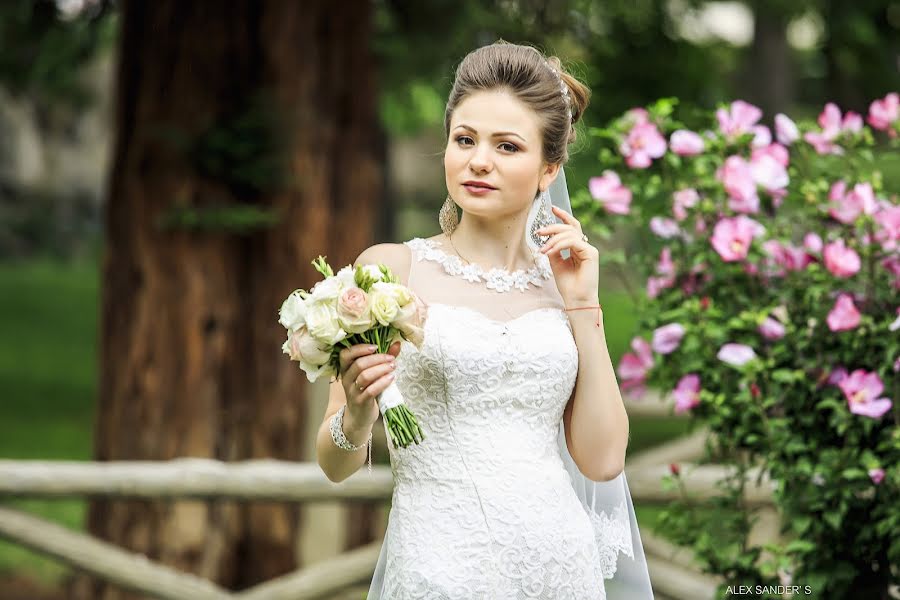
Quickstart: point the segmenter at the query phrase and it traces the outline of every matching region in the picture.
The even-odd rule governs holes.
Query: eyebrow
[[[501,136],[510,135],[518,137],[524,142],[528,142],[525,138],[514,132],[495,132],[492,137],[497,137]],[[463,128],[477,134],[477,132],[475,129],[465,124],[461,124],[456,127],[459,128]]]

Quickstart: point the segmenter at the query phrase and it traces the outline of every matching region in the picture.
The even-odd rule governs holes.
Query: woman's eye
[[[506,142],[501,144],[502,148],[509,152],[517,152],[519,151],[518,147],[510,143]],[[460,136],[455,139],[458,143],[464,141],[462,140],[467,140],[471,141],[471,138],[467,136]]]

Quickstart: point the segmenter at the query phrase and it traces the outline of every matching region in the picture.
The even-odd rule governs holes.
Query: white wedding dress
[[[424,442],[402,449],[388,443],[395,484],[385,537],[367,600],[596,600],[609,599],[653,600],[636,521],[624,474],[609,482],[595,483],[582,477],[567,450],[562,416],[577,379],[578,351],[547,257],[539,254],[537,266],[529,271],[482,270],[443,250],[437,240],[415,238],[404,243],[413,252],[407,285],[429,306],[422,349],[404,340],[396,364],[396,383],[425,435]],[[602,499],[614,499],[615,505],[605,506]],[[591,498],[602,485],[601,498]]]

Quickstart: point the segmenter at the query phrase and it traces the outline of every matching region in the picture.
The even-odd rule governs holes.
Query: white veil
[[[600,560],[607,600],[653,600],[652,590],[633,505],[624,472],[609,482],[595,482],[582,475],[568,450],[563,420],[560,419],[557,442],[561,459],[570,477],[574,490],[590,520]],[[391,600],[382,596],[387,553],[389,549],[389,527],[381,548],[367,600]],[[563,168],[549,188],[552,203],[571,213],[571,207]],[[540,202],[534,202],[526,224],[525,235],[530,247],[535,248],[529,232],[532,221],[539,207]]]
[[[624,471],[612,481],[595,482],[581,473],[568,450],[563,421],[560,420],[558,446],[565,466],[570,475],[575,492],[590,517],[594,527],[595,539],[599,550],[608,600],[653,600],[653,596],[646,559],[644,553],[632,500]],[[563,167],[548,190],[553,204],[571,213],[571,205]],[[526,238],[533,243],[526,227]],[[530,215],[529,224],[534,215]]]

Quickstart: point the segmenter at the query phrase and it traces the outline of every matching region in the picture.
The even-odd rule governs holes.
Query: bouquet
[[[321,375],[336,376],[339,372],[339,353],[343,348],[358,344],[375,345],[380,353],[385,353],[396,340],[405,339],[420,348],[424,339],[425,306],[409,288],[403,286],[387,266],[370,264],[344,267],[336,275],[323,256],[319,257],[311,263],[325,277],[308,292],[301,289],[294,290],[283,303],[279,311],[279,321],[287,330],[287,339],[281,348],[306,374],[309,381],[314,383]],[[395,447],[408,447],[412,442],[419,443],[424,437],[414,416],[406,406],[395,380],[378,397],[379,408]]]

